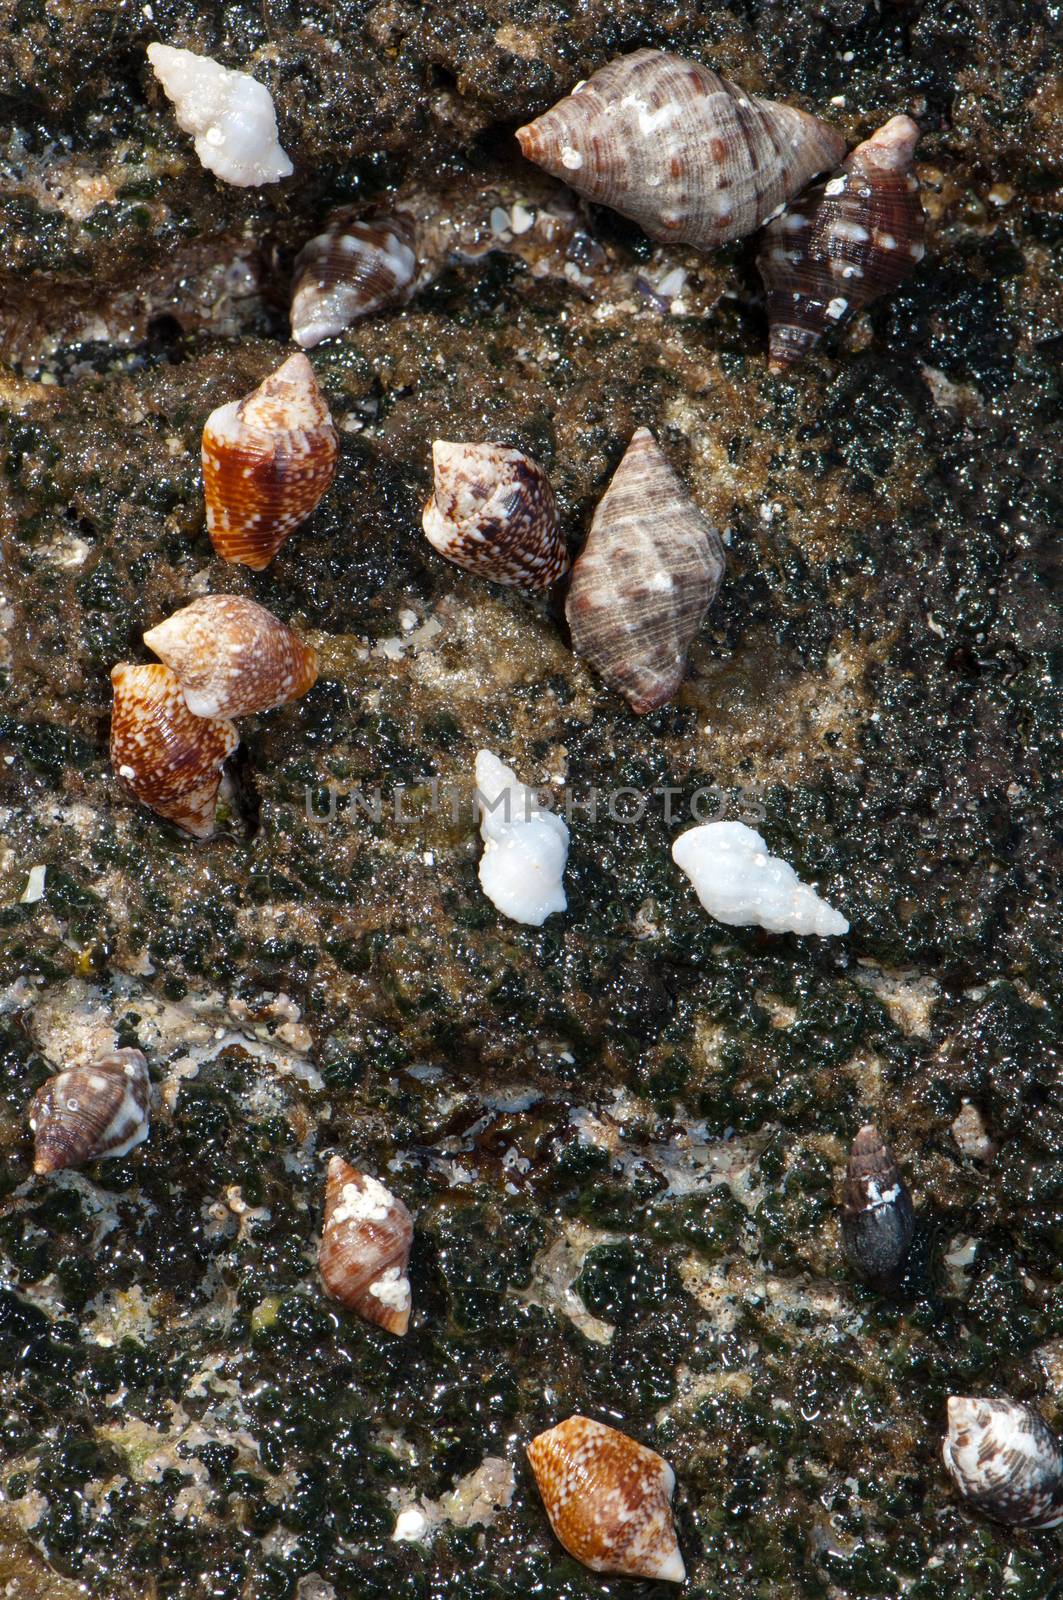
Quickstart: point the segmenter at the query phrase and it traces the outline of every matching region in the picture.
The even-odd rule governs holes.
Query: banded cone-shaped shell
[[[534,1438],[525,1448],[554,1533],[568,1552],[591,1571],[683,1583],[687,1575],[673,1526],[671,1500],[675,1479],[672,1468],[660,1455],[613,1428],[577,1414]]]
[[[542,466],[518,450],[494,443],[466,444],[436,440],[433,445],[434,491],[423,513],[423,529],[428,540],[439,553],[457,565],[492,581],[533,590],[547,589],[566,573],[569,563],[552,487]]]
[[[262,571],[294,529],[309,517],[333,481],[338,459],[338,437],[309,360],[299,352],[288,359],[249,396],[216,409],[205,423],[202,444],[202,464],[208,531],[218,556]]]
[[[117,776],[136,798],[195,837],[208,838],[214,833],[214,819],[222,765],[240,741],[231,721],[196,716],[187,707],[178,678],[168,666],[120,663],[110,673],[114,693],[109,754]]]
[[[862,1126],[851,1147],[843,1190],[842,1235],[846,1256],[854,1272],[874,1286],[887,1287],[896,1279],[906,1259],[914,1234],[915,1220],[911,1199],[892,1152],[873,1124]]]
[[[102,1056],[88,1065],[61,1071],[40,1088],[30,1104],[28,1120],[35,1138],[34,1171],[42,1175],[102,1158],[124,1156],[148,1136],[150,1083],[145,1058],[138,1049],[121,1049]]]
[[[707,250],[751,233],[818,174],[835,167],[846,151],[845,138],[806,112],[745,92],[698,62],[648,48],[610,62],[537,120],[516,132],[524,155],[592,201],[604,204],[639,223],[651,237],[667,242],[682,241]]]
[[[407,1206],[376,1179],[359,1171],[337,1155],[330,1160],[327,1172],[324,1220],[318,1256],[319,1272],[328,1293],[347,1308],[389,1332],[401,1336],[408,1330],[412,1297],[407,1271],[414,1226]]]
[[[177,675],[187,708],[198,717],[234,717],[265,710],[301,697],[318,678],[317,653],[269,611],[249,599],[228,595],[210,595],[195,600],[144,634],[144,643]]]
[[[1034,1529],[1055,1527],[1063,1522],[1063,1446],[1034,1408],[1011,1400],[952,1396],[948,1400],[948,1433],[943,1445],[943,1461],[961,1496],[974,1509],[1002,1523]]]
[[[613,689],[624,695],[637,715],[648,713],[671,699],[685,675],[687,653],[717,592],[724,568],[723,547],[717,530],[693,502],[648,430],[640,427],[634,436],[594,515],[586,544],[575,564],[565,608],[574,647]]]
[[[897,289],[925,254],[925,220],[912,161],[920,130],[911,118],[899,114],[852,151],[832,178],[807,190],[766,228],[757,263],[765,286],[769,325],[769,367],[781,372],[807,355],[827,330],[838,327],[875,300]]]
[[[406,299],[413,290],[418,270],[413,220],[401,215],[372,214],[357,218],[347,208],[332,215],[323,233],[308,241],[295,260],[290,318],[293,341],[307,349],[343,331],[359,318]]]

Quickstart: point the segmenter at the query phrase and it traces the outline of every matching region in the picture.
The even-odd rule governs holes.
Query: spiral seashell
[[[294,529],[310,516],[332,482],[338,462],[338,438],[309,360],[300,353],[292,355],[249,396],[216,409],[205,423],[202,444],[202,463],[208,531],[217,554],[227,561],[241,563],[257,571],[265,568]]]
[[[672,1468],[661,1456],[619,1431],[577,1413],[533,1439],[526,1450],[553,1531],[566,1550],[591,1571],[683,1583],[686,1575],[672,1520],[671,1498],[676,1480]]]
[[[434,548],[453,563],[492,581],[538,591],[550,587],[568,570],[569,558],[559,523],[555,498],[548,477],[540,465],[518,450],[494,443],[468,444],[436,440],[433,445],[434,492],[423,513],[423,530]]]
[[[228,595],[212,595],[199,598],[144,634],[144,643],[177,675],[187,708],[197,717],[228,718],[266,710],[301,697],[318,678],[317,653],[269,611],[249,599]]]
[[[925,254],[925,220],[912,161],[920,130],[911,118],[899,114],[852,151],[832,178],[802,194],[766,228],[757,264],[765,286],[769,321],[769,367],[776,373],[803,359],[828,329],[835,328],[880,297],[895,291]]]
[[[684,677],[687,652],[717,592],[724,568],[723,546],[715,528],[695,505],[648,430],[640,427],[635,434],[594,515],[586,544],[574,567],[566,607],[574,651],[586,658],[610,687],[624,695],[636,714],[646,714],[670,700]]]
[[[211,838],[223,763],[240,742],[232,722],[196,716],[187,707],[178,678],[168,666],[120,663],[110,673],[114,693],[109,754],[116,773],[135,798],[197,838]]]
[[[39,1089],[30,1104],[28,1120],[35,1137],[34,1170],[39,1176],[107,1157],[124,1156],[148,1136],[150,1083],[145,1057],[136,1049],[120,1049],[104,1055],[88,1065],[60,1071]]]
[[[951,1397],[947,1400],[948,1432],[943,1445],[943,1461],[961,1496],[974,1509],[1002,1523],[1034,1529],[1047,1529],[1063,1523],[1063,1446],[1033,1407],[1006,1399]]]
[[[329,1295],[363,1318],[398,1336],[406,1333],[410,1319],[411,1293],[407,1270],[413,1235],[413,1222],[407,1207],[375,1178],[361,1172],[336,1155],[330,1160],[327,1172],[324,1222],[318,1256],[319,1272]]]
[[[848,1262],[857,1275],[875,1287],[889,1287],[900,1272],[913,1240],[915,1221],[911,1199],[893,1154],[873,1125],[867,1124],[859,1130],[850,1151],[843,1191],[842,1238]]]
[[[524,155],[592,201],[604,204],[637,222],[653,239],[685,242],[706,251],[753,232],[820,172],[834,168],[847,149],[842,135],[806,112],[745,92],[698,62],[645,48],[611,62],[531,124],[516,131]]]
[[[312,238],[296,257],[290,316],[293,341],[307,349],[342,332],[359,318],[408,298],[415,285],[418,269],[413,221],[402,215],[371,214],[356,219],[347,208],[333,214],[323,233]]]
[[[246,187],[275,182],[292,174],[293,164],[279,143],[275,109],[268,89],[251,75],[222,66],[211,57],[156,42],[147,46],[148,59],[168,99],[172,102],[179,127],[194,137],[196,154],[204,167],[232,185]]]

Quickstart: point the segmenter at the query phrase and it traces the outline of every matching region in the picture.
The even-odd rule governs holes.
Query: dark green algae
[[[38,1001],[97,992],[111,1008],[119,1043],[145,1046],[160,1085],[177,1050],[154,1051],[149,1006],[284,992],[299,1006],[321,1086],[279,1076],[237,1043],[199,1065],[133,1155],[52,1184],[32,1184],[23,1106],[50,1068],[27,990],[12,990],[0,1042],[4,1553],[25,1594],[174,1597],[288,1597],[307,1573],[355,1597],[573,1597],[664,1592],[584,1572],[551,1539],[519,1442],[577,1408],[623,1426],[672,1461],[690,1596],[1048,1600],[1060,1594],[1058,1534],[1008,1534],[961,1511],[938,1464],[945,1396],[988,1388],[1039,1401],[1058,1426],[1063,1396],[1040,1389],[1034,1350],[1063,1333],[1058,933],[1051,853],[1059,762],[1047,534],[1058,514],[1058,230],[1047,197],[1058,177],[1047,12],[1030,7],[850,5],[654,11],[638,6],[154,6],[2,6],[0,99],[20,132],[0,193],[12,360],[0,393],[0,510],[11,659],[0,723],[6,841],[0,979],[32,978]],[[281,360],[286,267],[330,205],[433,170],[470,191],[517,165],[508,132],[613,53],[645,43],[691,50],[755,87],[822,109],[853,136],[899,108],[919,115],[932,251],[909,285],[791,379],[769,378],[750,247],[723,257],[732,293],[707,316],[595,318],[587,299],[498,255],[453,268],[404,313],[362,324],[312,357],[342,431],[341,474],[322,507],[261,576],[215,563],[204,533],[196,454],[203,417]],[[432,437],[506,437],[547,465],[575,542],[635,423],[647,421],[730,539],[728,576],[675,705],[637,721],[571,658],[548,611],[442,567],[418,533]],[[249,594],[314,633],[326,670],[306,700],[242,725],[243,757],[218,839],[197,848],[118,795],[105,757],[110,665],[143,656],[140,633],[202,586]],[[565,769],[577,796],[566,915],[535,931],[501,921],[478,891],[472,823],[424,814],[426,774],[465,783],[481,742],[534,778]],[[824,944],[719,927],[704,916],[668,855],[685,803],[711,782],[852,920],[850,937]],[[312,1270],[324,1156],[335,1148],[387,1173],[416,1212],[414,1329],[400,1342],[353,1322],[325,1300]],[[300,178],[274,191],[228,191],[201,172],[141,60],[157,35],[240,64],[257,52]],[[837,1238],[838,1169],[855,1127],[870,1113],[898,1149],[921,1219],[904,1283],[885,1300],[847,1281]],[[441,1495],[490,1454],[514,1463],[515,1497],[489,1530],[442,1525],[425,1546],[390,1541],[397,1504]],[[221,334],[158,288],[253,240],[259,288]],[[600,1345],[535,1292],[537,1264],[564,1228],[591,1230],[574,1291],[615,1333]],[[98,162],[115,195],[80,221],[41,204],[26,185],[57,148]],[[749,1181],[670,1188],[666,1154],[695,1119],[704,1139],[749,1141]],[[402,608],[444,619],[433,672],[357,648],[396,632]],[[132,344],[71,334],[69,307],[104,307],[139,281],[144,305]],[[678,788],[671,829],[656,799],[638,826],[586,816],[588,790]],[[992,1165],[961,1160],[948,1126],[969,1098],[998,1146]],[[572,1109],[612,1107],[626,1096],[615,1149],[581,1140]],[[620,264],[647,259],[635,230],[599,215],[591,226]],[[325,822],[328,786],[387,790],[379,823],[348,800]],[[151,1312],[99,1343],[100,1309],[141,1296]],[[921,1019],[887,1000],[895,974],[934,995]],[[173,1447],[157,1476],[142,1471],[138,1427]],[[713,1309],[695,1296],[692,1266],[730,1291]],[[29,863],[48,865],[43,900],[19,903]],[[252,1213],[240,1224],[216,1208],[236,1188]],[[945,1258],[966,1237],[979,1243],[964,1272]],[[389,804],[399,784],[415,822],[399,825]],[[936,403],[924,366],[957,386]]]

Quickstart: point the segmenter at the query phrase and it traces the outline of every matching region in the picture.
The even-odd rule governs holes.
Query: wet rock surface
[[[1033,1402],[1059,1431],[1063,1172],[1052,784],[1059,767],[1049,533],[1058,511],[1060,97],[1047,9],[988,4],[665,9],[634,5],[46,5],[0,4],[0,451],[0,816],[0,1381],[0,1576],[14,1597],[287,1599],[626,1595],[634,1586],[583,1571],[552,1540],[521,1443],[574,1410],[602,1417],[669,1459],[691,1596],[1046,1600],[1059,1591],[1059,1533],[1009,1534],[960,1508],[939,1463],[947,1394],[997,1392]],[[787,378],[768,376],[754,240],[709,256],[656,246],[614,215],[582,211],[519,157],[511,132],[615,53],[648,44],[690,52],[750,87],[817,111],[854,141],[902,109],[918,119],[929,255],[909,282]],[[438,559],[419,531],[434,438],[501,438],[548,469],[574,550],[635,426],[648,425],[728,544],[728,571],[674,704],[638,720],[569,653],[557,608],[488,586]],[[208,412],[251,389],[285,357],[290,263],[331,207],[414,187],[469,247],[404,309],[371,318],[311,354],[342,439],[340,473],[323,504],[261,575],[218,563],[204,531],[198,440]],[[322,677],[304,700],[245,721],[216,840],[196,845],[121,796],[106,762],[111,665],[145,658],[140,633],[202,592],[244,593],[304,630],[321,655]],[[326,1158],[335,1151],[382,1177],[416,1215],[411,1333],[392,1340],[330,1304],[314,1272]],[[568,911],[536,929],[502,921],[479,891],[471,773],[480,746],[571,800]],[[252,71],[271,88],[295,177],[259,192],[227,189],[202,170],[143,59],[158,37]],[[745,819],[852,924],[845,940],[795,939],[711,922],[669,857],[691,809]],[[23,1108],[51,1070],[116,1046],[144,1050],[157,1094],[149,1141],[124,1158],[37,1181]],[[855,1283],[842,1258],[838,1204],[848,1143],[872,1119],[897,1153],[919,1220],[902,1282],[886,1296]],[[537,222],[518,235],[504,221],[519,201]]]

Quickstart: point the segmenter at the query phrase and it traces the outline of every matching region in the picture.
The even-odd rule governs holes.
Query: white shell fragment
[[[769,931],[826,936],[848,933],[850,925],[844,916],[824,902],[810,886],[801,883],[789,863],[771,855],[760,833],[738,821],[720,821],[690,828],[676,839],[672,849],[673,859],[690,879],[704,908],[717,920],[731,926],[758,925]]]
[[[201,164],[231,185],[245,187],[275,182],[292,174],[293,164],[279,143],[275,111],[269,90],[249,74],[224,67],[210,57],[155,42],[147,47],[148,59],[168,98],[172,101],[179,126],[194,137],[195,149]]]
[[[475,774],[482,835],[485,845],[479,868],[479,879],[485,894],[502,914],[519,922],[539,927],[550,914],[566,910],[567,902],[561,882],[568,854],[569,831],[563,819],[539,807],[534,792],[516,778],[514,771],[485,749],[477,754]]]

